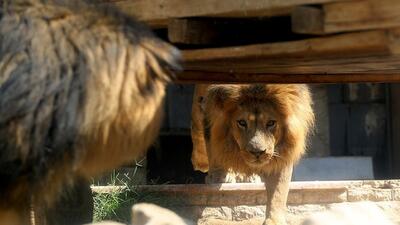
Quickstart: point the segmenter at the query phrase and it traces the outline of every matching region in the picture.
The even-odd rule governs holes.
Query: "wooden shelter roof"
[[[182,48],[186,71],[178,75],[178,82],[206,82],[230,83],[253,82],[293,83],[330,83],[353,82],[400,82],[400,1],[396,0],[200,0],[116,0],[104,2],[118,7],[123,11],[147,23],[155,29],[163,31],[170,42]]]

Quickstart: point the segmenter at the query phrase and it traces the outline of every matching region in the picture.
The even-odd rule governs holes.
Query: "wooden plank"
[[[294,32],[306,34],[326,34],[343,32],[348,31],[353,31],[390,28],[400,26],[400,1],[396,0],[358,0],[354,1],[324,4],[321,8],[317,8],[310,6],[303,6],[295,8],[292,13],[292,28]]]
[[[324,34],[324,12],[321,8],[309,6],[300,6],[295,8],[292,12],[291,18],[292,24],[292,29],[295,33],[306,34]]]
[[[376,55],[389,54],[391,51],[392,41],[389,37],[387,31],[368,31],[364,32],[338,35],[328,37],[308,39],[304,40],[278,43],[259,44],[235,47],[217,48],[193,50],[188,50],[182,51],[185,62],[216,60],[254,58],[278,58],[293,57],[328,56],[332,57],[354,55]]]
[[[180,44],[208,44],[213,43],[217,36],[217,31],[215,27],[211,22],[198,19],[171,19],[168,24],[168,38],[170,42]]]
[[[195,17],[200,17],[204,16],[211,17],[259,17],[266,16],[289,15],[293,7],[308,4],[320,4],[324,3],[344,1],[345,0],[261,0],[201,0],[203,1],[195,0],[125,0],[123,1],[119,1],[107,3],[117,7],[127,14],[154,25],[163,26],[167,26],[167,20],[172,18]]]
[[[278,83],[330,83],[373,82],[400,82],[400,55],[394,56],[385,56],[363,57],[349,58],[327,59],[273,59],[230,62],[226,61],[218,62],[187,63],[185,71],[177,76],[177,82],[192,83],[257,83],[261,82]]]
[[[186,69],[184,73],[178,75],[178,82],[194,82],[207,83],[211,82],[226,83],[259,82],[288,83],[330,83],[353,82],[399,82],[400,69],[399,40],[400,28],[388,30],[366,31],[290,42],[274,43],[234,47],[183,51]]]

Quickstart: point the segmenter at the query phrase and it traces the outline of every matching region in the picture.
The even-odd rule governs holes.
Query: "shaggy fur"
[[[203,172],[207,172],[209,167],[208,158],[206,150],[206,146],[204,134],[204,129],[203,125],[204,119],[204,101],[206,93],[207,93],[208,85],[199,84],[195,86],[193,98],[192,110],[191,121],[191,136],[193,144],[193,148],[191,160],[193,165],[194,169]]]
[[[193,147],[192,160],[194,168],[203,171],[208,171],[207,182],[236,182],[237,178],[247,181],[254,180],[253,175],[260,174],[266,183],[268,198],[267,209],[268,215],[264,224],[285,224],[284,215],[288,190],[293,166],[305,152],[307,139],[314,122],[311,96],[307,86],[300,84],[244,84],[242,85],[200,85],[196,87],[195,98],[192,115],[193,116],[192,127]]]
[[[59,4],[44,0],[9,0],[4,3],[3,17],[0,22],[0,199],[0,209],[14,209],[20,214],[33,198],[35,204],[50,203],[58,196],[63,186],[71,184],[76,177],[88,178],[131,161],[144,153],[158,133],[162,112],[162,105],[166,83],[172,79],[172,71],[179,70],[179,53],[176,49],[153,36],[149,29],[116,11],[78,4]]]
[[[250,175],[254,173],[272,173],[297,162],[305,152],[307,137],[314,122],[314,116],[312,108],[312,98],[306,85],[292,84],[268,84],[266,85],[212,85],[206,88],[204,84],[195,88],[204,94],[197,94],[196,97],[198,101],[193,107],[192,135],[196,137],[200,141],[194,141],[193,163],[196,163],[195,167],[202,168],[203,172],[208,170],[204,157],[208,155],[201,142],[205,140],[214,161],[213,163],[227,170],[232,169],[236,171]],[[277,127],[278,131],[279,139],[274,146],[275,152],[279,153],[279,157],[273,157],[269,163],[262,167],[257,168],[249,166],[243,161],[237,141],[232,134],[232,115],[244,107],[247,111],[251,108],[260,108],[271,107],[276,110],[279,118]],[[203,124],[199,125],[198,121],[203,119]],[[205,139],[199,138],[205,134]]]

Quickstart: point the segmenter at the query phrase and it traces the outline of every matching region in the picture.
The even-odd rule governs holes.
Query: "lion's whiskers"
[[[272,154],[272,157],[281,158],[283,158],[279,153],[275,152]]]

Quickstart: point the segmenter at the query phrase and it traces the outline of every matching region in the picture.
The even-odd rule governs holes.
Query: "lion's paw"
[[[200,162],[195,163],[197,164],[193,163],[193,167],[195,171],[200,171],[204,173],[207,173],[209,169],[209,167],[208,163]]]

